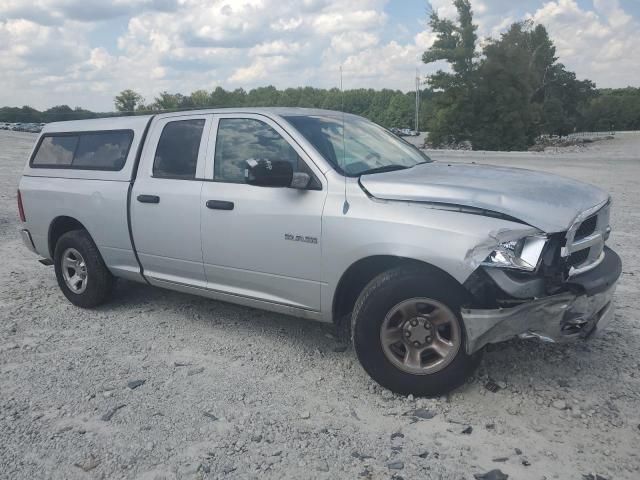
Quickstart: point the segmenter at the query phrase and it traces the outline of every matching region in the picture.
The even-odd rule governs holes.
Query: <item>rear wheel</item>
[[[371,377],[383,386],[397,393],[430,396],[443,394],[461,385],[477,364],[479,357],[467,355],[464,346],[464,330],[459,311],[465,292],[457,283],[438,271],[416,267],[400,267],[378,275],[366,286],[356,303],[352,319],[352,326],[354,349],[364,368]]]
[[[114,282],[114,278],[107,268],[98,250],[90,236],[85,230],[76,230],[65,233],[61,236],[56,245],[54,255],[55,272],[59,286],[66,297],[75,305],[85,308],[95,307],[107,301],[111,294]]]

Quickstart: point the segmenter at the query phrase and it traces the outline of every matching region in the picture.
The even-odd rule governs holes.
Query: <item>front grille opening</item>
[[[589,255],[589,249],[584,249],[579,251],[578,251],[571,254],[568,259],[568,266],[576,266],[580,265],[586,261]]]
[[[597,217],[598,216],[594,215],[583,222],[580,226],[576,232],[575,236],[575,240],[579,240],[584,238],[594,233],[596,229],[597,225]]]

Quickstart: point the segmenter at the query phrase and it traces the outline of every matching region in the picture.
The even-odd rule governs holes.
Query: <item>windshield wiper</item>
[[[385,165],[387,166],[383,166],[366,170],[360,173],[359,175],[364,175],[371,174],[388,172],[392,171],[401,170],[407,169],[412,167],[410,167],[402,165]]]

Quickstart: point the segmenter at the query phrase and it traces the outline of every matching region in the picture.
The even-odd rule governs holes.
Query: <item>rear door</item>
[[[176,283],[202,287],[206,286],[202,257],[200,229],[200,204],[202,181],[212,115],[184,115],[158,119],[152,126],[131,196],[131,221],[135,246],[146,277]]]

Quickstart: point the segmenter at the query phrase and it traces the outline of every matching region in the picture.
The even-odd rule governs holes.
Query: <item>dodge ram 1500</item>
[[[476,364],[484,346],[516,337],[562,342],[589,336],[612,319],[615,286],[622,269],[619,257],[605,245],[610,232],[610,196],[598,188],[566,178],[533,171],[480,165],[433,162],[425,154],[383,128],[357,116],[322,110],[262,108],[209,110],[67,122],[48,124],[40,134],[20,181],[18,199],[22,237],[26,246],[54,266],[61,292],[76,306],[91,308],[109,299],[116,277],[333,324],[350,336],[358,359],[372,378],[391,390],[405,394],[438,395],[460,385]]]

